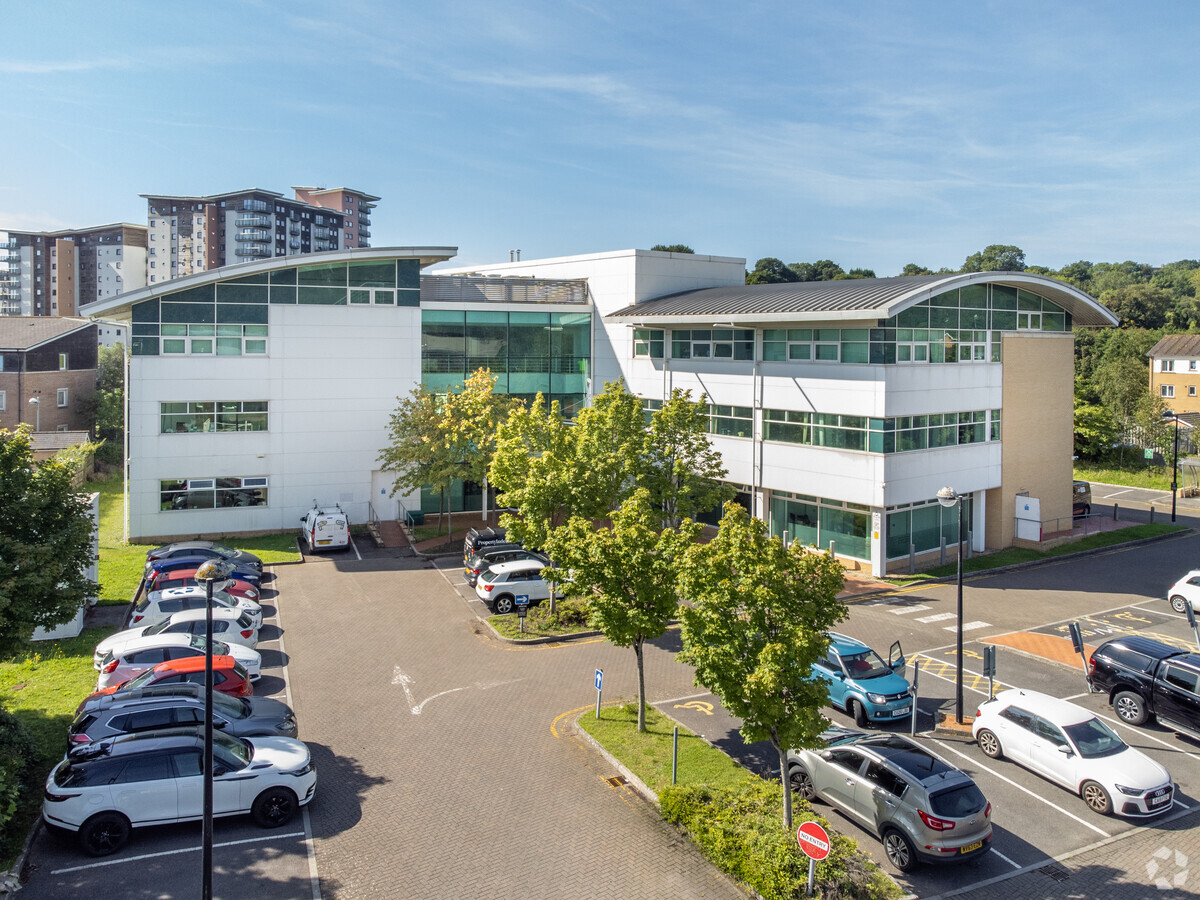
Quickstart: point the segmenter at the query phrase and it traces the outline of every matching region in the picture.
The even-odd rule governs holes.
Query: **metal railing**
[[[533,302],[587,304],[587,283],[585,279],[573,280],[486,277],[482,276],[448,276],[422,275],[420,279],[421,301],[518,302]]]

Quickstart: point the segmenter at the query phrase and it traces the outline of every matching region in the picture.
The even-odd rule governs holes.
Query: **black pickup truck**
[[[1143,725],[1155,717],[1165,726],[1200,739],[1200,654],[1184,651],[1175,646],[1141,636],[1129,635],[1105,642],[1092,653],[1089,674],[1093,690],[1106,692],[1119,718],[1130,725]]]

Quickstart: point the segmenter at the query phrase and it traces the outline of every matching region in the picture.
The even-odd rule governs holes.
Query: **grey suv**
[[[204,694],[202,685],[180,684],[138,689],[128,692],[100,696],[88,701],[69,726],[68,741],[73,746],[104,740],[119,734],[142,732],[177,726],[194,726],[203,724]],[[298,737],[298,727],[293,711],[281,701],[263,697],[234,697],[214,690],[213,709],[214,727],[230,735],[241,737],[269,736]]]
[[[889,862],[905,873],[921,862],[955,862],[973,859],[989,851],[992,838],[991,805],[969,776],[911,739],[897,734],[871,734],[835,727],[823,733],[824,750],[789,750],[789,777],[792,787],[807,800],[822,799],[881,838]]]

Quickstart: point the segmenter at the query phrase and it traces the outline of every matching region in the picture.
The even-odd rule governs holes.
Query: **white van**
[[[302,519],[302,532],[309,552],[346,548],[349,544],[349,527],[348,518],[338,505],[324,508],[315,505]]]

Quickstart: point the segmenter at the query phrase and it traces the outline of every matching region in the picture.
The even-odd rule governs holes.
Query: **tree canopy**
[[[657,244],[651,247],[651,251],[670,252],[675,253],[694,254],[695,251],[690,247],[684,244],[671,244],[667,245],[661,244]]]

